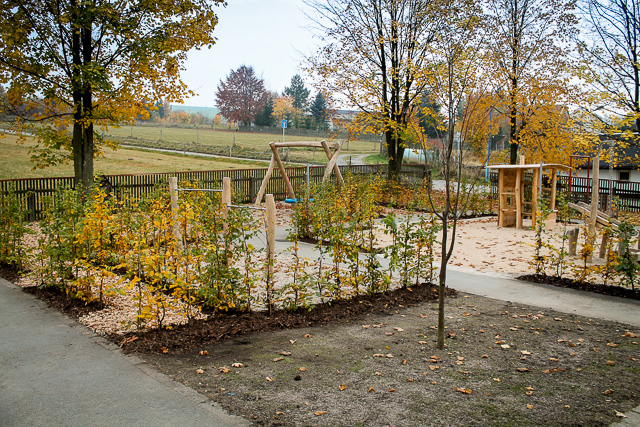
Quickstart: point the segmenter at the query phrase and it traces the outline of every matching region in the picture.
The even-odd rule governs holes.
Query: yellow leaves
[[[328,412],[324,411],[317,411],[313,413],[315,414],[313,415],[320,416],[324,415]]]
[[[199,374],[204,374],[205,371],[201,368],[200,368],[196,370],[196,373]]]
[[[472,394],[472,390],[468,388],[462,388],[454,387],[455,391],[465,394],[469,395]]]
[[[343,391],[347,389],[347,386],[343,384],[342,384],[337,388],[341,391]]]
[[[204,356],[209,354],[210,353],[206,350],[201,350],[200,352],[199,350],[199,355]]]
[[[609,360],[604,363],[608,366],[615,366],[615,361]]]

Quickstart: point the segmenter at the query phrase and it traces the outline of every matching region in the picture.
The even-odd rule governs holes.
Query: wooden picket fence
[[[259,169],[246,169],[161,173],[155,173],[136,175],[107,175],[98,178],[98,183],[102,178],[102,185],[108,186],[117,197],[127,196],[136,199],[150,193],[158,186],[168,188],[169,177],[174,176],[180,181],[195,181],[202,188],[220,188],[223,177],[230,177],[232,182],[234,194],[238,203],[249,203],[253,201],[267,170],[265,167]],[[6,180],[0,180],[0,195],[13,190],[26,204],[30,221],[41,219],[41,214],[44,210],[47,198],[53,195],[60,188],[73,188],[73,177],[60,177],[58,178],[33,178]],[[350,173],[354,175],[370,174],[386,174],[386,164],[379,165],[365,165],[339,166],[343,175]],[[286,186],[278,171],[275,169],[267,185],[266,194],[273,194],[276,200],[284,200],[286,196]],[[307,167],[289,167],[286,172],[296,192],[300,191],[307,186]],[[309,185],[321,183],[324,174],[325,166],[309,166]]]

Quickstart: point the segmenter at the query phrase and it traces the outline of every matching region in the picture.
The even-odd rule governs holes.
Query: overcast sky
[[[242,65],[252,66],[259,77],[265,79],[266,89],[280,93],[288,86],[293,75],[298,74],[307,80],[300,67],[304,54],[311,54],[317,45],[308,28],[309,23],[303,12],[305,6],[301,0],[228,0],[228,7],[218,9],[219,22],[214,31],[218,41],[211,49],[190,52],[189,57],[185,64],[186,69],[182,75],[185,82],[198,96],[185,100],[184,105],[215,107],[215,91],[220,79],[224,80],[231,70],[235,70]]]

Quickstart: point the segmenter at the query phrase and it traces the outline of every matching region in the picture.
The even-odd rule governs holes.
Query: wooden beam
[[[281,161],[278,151],[278,148],[273,141],[272,143],[269,144],[271,148],[277,165],[282,178],[285,182],[287,190],[287,193],[290,198],[295,199],[295,194],[292,186],[286,173],[284,166]]]
[[[303,141],[301,142],[278,142],[274,143],[276,147],[280,148],[289,147],[311,147],[322,148],[322,142]],[[338,149],[339,145],[338,143],[327,143],[328,147],[332,149]]]
[[[341,150],[342,145],[344,141],[341,140],[336,150],[332,155],[328,145],[325,141],[321,141],[322,146],[329,161],[323,177],[323,183],[327,179],[330,174],[331,168],[333,168],[333,170],[336,175],[336,177],[340,183],[345,183],[338,165],[337,164],[337,159]]]
[[[272,152],[271,160],[267,171],[261,185],[255,200],[255,205],[260,205],[262,201],[262,198],[266,189],[266,187],[271,176],[274,168],[275,163],[275,159],[273,154]]]
[[[551,195],[550,206],[549,206],[551,210],[555,210],[556,209],[556,205],[557,189],[556,190],[557,182],[557,170],[553,168],[551,170],[552,177],[551,182]]]

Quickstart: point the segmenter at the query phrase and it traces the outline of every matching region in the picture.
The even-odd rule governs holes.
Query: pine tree
[[[284,90],[284,95],[292,96],[293,100],[293,107],[302,111],[306,111],[308,107],[308,99],[310,92],[310,90],[306,88],[302,79],[299,75],[294,75],[291,80],[291,85]]]
[[[324,97],[321,92],[318,92],[311,105],[310,110],[315,122],[317,129],[324,130],[328,128],[328,111],[326,101]]]

